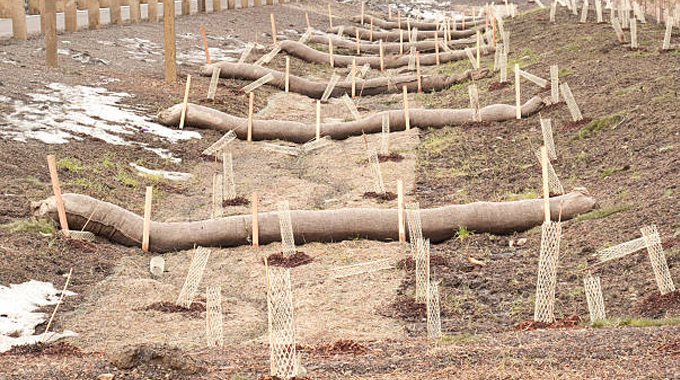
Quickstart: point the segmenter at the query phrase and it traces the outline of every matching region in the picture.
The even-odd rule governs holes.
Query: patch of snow
[[[131,166],[140,172],[140,176],[145,174],[155,176],[160,176],[167,179],[174,181],[186,181],[193,178],[193,174],[180,172],[175,172],[156,170],[149,169],[145,167],[138,165],[134,163],[130,163],[130,167]]]
[[[124,42],[124,47],[131,50],[126,51],[130,56],[130,58],[146,62],[156,62],[153,56],[163,56],[161,45],[158,44],[145,39],[137,38],[123,38],[118,41]]]
[[[8,287],[0,286],[0,352],[5,352],[13,346],[34,343],[41,340],[42,334],[34,335],[36,326],[46,321],[48,317],[45,313],[36,312],[40,307],[54,305],[58,302],[60,291],[54,288],[52,283],[31,280],[21,284],[12,284]],[[78,335],[68,330],[58,334],[48,334],[49,340],[55,340],[61,337]],[[76,294],[67,290],[64,296],[71,296]]]

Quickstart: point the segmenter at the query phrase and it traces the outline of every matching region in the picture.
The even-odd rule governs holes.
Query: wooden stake
[[[227,9],[230,10],[235,9],[236,7],[236,1],[234,0],[228,0],[227,5]]]
[[[404,110],[405,126],[405,130],[409,130],[410,128],[410,123],[409,108],[407,91],[407,87],[405,84],[403,87],[403,94]]]
[[[361,6],[361,18],[360,16],[361,25],[364,25],[364,14],[365,2],[362,1]]]
[[[398,205],[398,222],[399,240],[400,244],[405,242],[405,223],[404,216],[404,199],[403,180],[398,178],[397,183]]]
[[[58,67],[57,46],[57,33],[55,1],[46,1],[43,6],[44,14],[44,29],[46,53],[46,65],[49,67]]]
[[[129,4],[130,18],[131,22],[137,23],[141,22],[141,11],[140,0],[129,0]],[[97,2],[100,0],[96,0]]]
[[[99,29],[99,0],[88,0],[88,29],[93,30]],[[42,0],[48,2],[50,0]]]
[[[222,8],[221,4],[221,0],[213,0],[212,4],[213,6],[213,12],[221,12]]]
[[[321,115],[320,100],[317,100],[316,103],[316,140],[320,140],[320,133]]]
[[[398,11],[398,29],[401,30],[402,30],[401,23],[401,13],[402,12]]]
[[[351,92],[352,98],[355,98],[356,94],[356,59],[352,59],[351,76]]]
[[[492,19],[492,46],[496,47],[496,20],[494,16]]]
[[[334,67],[334,60],[333,45],[330,35],[328,38],[328,48],[329,52],[330,66],[333,67]]]
[[[517,119],[521,119],[521,108],[520,83],[520,79],[519,64],[515,64],[515,84],[516,106],[516,117]]]
[[[391,4],[388,4],[388,20],[391,20],[392,18]]]
[[[207,11],[206,0],[197,0],[197,13],[207,13]]]
[[[151,215],[153,188],[152,186],[147,186],[146,189],[145,200],[144,217],[143,228],[142,251],[148,252],[149,246],[150,237]]]
[[[11,2],[10,6],[11,8],[12,25],[13,35],[14,38],[26,40],[27,38],[27,34],[26,15],[24,5],[24,0],[10,0]]]
[[[58,301],[55,306],[55,307],[41,338],[41,342],[45,343],[47,334],[48,333],[54,318],[60,305],[62,302],[65,295],[65,292],[69,284],[72,275],[73,269],[71,268],[68,274],[63,288]]]
[[[188,99],[190,90],[191,82],[191,75],[187,75],[187,80],[186,84],[184,97],[181,114],[179,129],[183,129],[183,128],[185,121],[186,116]]]
[[[399,31],[400,33],[400,55],[402,55],[404,54],[403,37],[403,30],[400,29]]]
[[[109,4],[110,22],[111,25],[122,25],[122,21],[120,4],[120,0],[109,0]],[[67,31],[77,31],[77,13],[76,9],[75,0],[67,0],[66,4],[72,3],[73,30],[69,30],[67,25]],[[68,17],[69,10],[66,11]]]
[[[55,197],[58,215],[59,220],[62,232],[66,236],[70,236],[69,232],[68,221],[66,215],[59,182],[55,159],[54,155],[48,155],[47,158],[51,181],[52,186]]]
[[[356,29],[356,47],[357,55],[359,55],[361,54],[360,43],[360,34],[358,29]]]
[[[78,16],[76,6],[76,0],[65,0],[64,3],[64,29],[68,32],[74,32],[78,31]],[[111,24],[120,24],[120,5],[119,0],[115,0],[115,2],[110,0],[109,3],[109,9]],[[116,14],[115,10],[116,4],[118,7],[118,19],[115,18]]]
[[[247,141],[250,142],[252,141],[253,121],[254,99],[254,93],[250,91],[249,98],[248,114],[247,135]]]
[[[544,207],[545,221],[550,221],[551,219],[550,205],[549,196],[548,168],[548,158],[547,149],[545,146],[541,146],[540,150],[541,152],[542,179],[543,181],[543,189]]]
[[[181,7],[182,16],[183,15],[190,15],[190,7],[191,3],[190,0],[182,0]]]
[[[420,93],[422,92],[421,71],[420,66],[420,58],[419,51],[415,51],[416,61],[417,81],[417,92]]]
[[[481,47],[481,34],[479,30],[476,33],[477,40],[476,43],[476,55],[477,65],[477,69],[480,69],[481,67],[481,51],[480,53]]]
[[[305,16],[307,27],[307,29],[311,29],[311,27],[308,13],[306,11]]]
[[[369,41],[372,42],[373,42],[373,16],[370,16],[370,32]]]
[[[174,84],[177,80],[177,75],[175,29],[175,11],[174,0],[163,0],[164,39],[165,81],[169,84]]]
[[[158,22],[158,0],[148,0],[147,3],[147,9],[148,21],[151,22]],[[214,4],[216,5],[220,0],[214,0]]]
[[[333,28],[333,24],[332,15],[331,5],[329,4],[328,3],[328,8],[329,24],[329,28]]]
[[[436,65],[438,66],[440,65],[439,48],[439,43],[438,32],[435,32],[435,55]]]
[[[285,79],[284,83],[285,87],[285,92],[287,93],[289,92],[290,74],[290,57],[287,56],[285,59]]]
[[[273,13],[269,15],[271,16],[270,17],[272,30],[272,36],[273,44],[275,45],[277,42],[276,25],[275,21],[275,17]]]
[[[384,62],[384,57],[383,42],[381,39],[379,42],[379,48],[380,62],[381,72],[383,72],[385,71]]]
[[[462,29],[460,30],[465,30],[465,23],[466,13],[464,10],[462,13]]]
[[[200,25],[200,30],[203,42],[205,52],[206,60],[207,64],[211,64],[210,56],[207,44],[206,36],[204,26],[202,25]]]
[[[251,196],[252,200],[251,199],[252,211],[252,241],[253,247],[259,247],[259,234],[258,201],[257,192],[252,192]]]

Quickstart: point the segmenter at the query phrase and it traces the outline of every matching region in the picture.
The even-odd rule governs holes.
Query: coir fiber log
[[[373,30],[373,41],[383,40],[383,42],[399,42],[401,33],[398,31],[377,31]],[[344,34],[350,37],[356,37],[356,32],[359,31],[359,38],[362,40],[369,40],[371,33],[369,29],[352,26],[343,28],[343,34]],[[439,39],[443,40],[445,32],[443,30],[439,31],[419,31],[417,33],[417,40],[434,39],[435,34],[438,34]],[[468,29],[462,30],[451,31],[451,38],[456,39],[470,37],[476,34],[476,29]],[[326,32],[330,33],[337,34],[340,29],[338,27],[328,28]],[[404,39],[408,39],[408,32],[404,30]]]
[[[330,64],[330,57],[328,53],[317,50],[296,41],[283,41],[279,43],[280,48],[290,54],[306,61],[321,64]],[[371,68],[381,69],[380,57],[370,57],[341,55],[333,54],[334,66],[350,66],[355,59],[358,66],[369,64]],[[398,68],[408,66],[410,58],[407,54],[402,56],[389,56],[384,58],[384,68]],[[440,63],[444,63],[464,59],[468,59],[467,53],[463,50],[454,50],[449,52],[440,52],[439,57]],[[425,54],[420,56],[420,65],[436,65],[436,54]],[[488,55],[495,52],[495,48],[491,46],[485,46],[480,49],[482,55]]]
[[[423,31],[432,31],[437,30],[437,27],[441,27],[444,23],[436,23],[412,20],[409,21],[411,28],[416,28]],[[373,26],[383,29],[398,29],[400,24],[396,21],[388,21],[373,16]],[[473,17],[465,17],[466,28],[472,27],[478,25],[484,24],[485,20],[483,17],[475,22]],[[401,28],[406,31],[408,26],[406,18],[404,17],[401,22]],[[353,23],[361,23],[361,16],[355,16],[350,19]],[[457,28],[461,28],[462,20],[457,18],[456,22]],[[364,25],[370,22],[370,16],[364,16]]]
[[[376,113],[368,117],[356,121],[325,123],[320,126],[321,135],[338,140],[367,133],[382,133],[382,115],[388,115],[390,122],[390,131],[400,131],[405,129],[404,110],[390,110]],[[208,107],[188,103],[184,126],[221,131],[226,132],[232,129],[240,139],[247,139],[247,119],[236,117]],[[316,125],[293,121],[271,120],[253,120],[252,140],[280,140],[299,143],[305,143],[316,137]],[[410,109],[409,114],[410,126],[418,128],[440,128],[472,122],[473,109]],[[516,119],[516,109],[515,105],[496,104],[481,108],[479,112],[482,121],[501,121]],[[160,112],[158,119],[160,123],[169,126],[178,126],[182,107],[181,103]],[[536,113],[541,109],[545,102],[537,95],[523,105],[521,109],[522,117],[526,117]]]
[[[409,43],[404,40],[403,48],[404,54],[408,54],[413,45],[418,52],[435,51],[435,41],[418,41],[415,43]],[[356,52],[356,42],[349,39],[342,39],[334,36],[330,37],[335,48],[347,49],[351,52]],[[450,40],[447,44],[451,49],[455,49],[476,44],[476,38],[469,38],[465,39]],[[374,42],[360,42],[360,50],[362,54],[366,53],[371,54],[379,54],[379,45],[377,41]],[[400,43],[383,43],[383,52],[390,53],[398,54],[400,51]],[[313,35],[308,38],[307,43],[314,43],[328,45],[328,36]],[[440,50],[443,50],[443,39],[440,43]]]
[[[506,202],[480,202],[420,210],[423,236],[436,243],[453,237],[461,225],[472,231],[500,234],[525,230],[541,224],[544,216],[542,199]],[[347,208],[332,210],[303,210],[291,211],[291,220],[296,243],[337,241],[359,238],[386,241],[398,241],[398,209]],[[250,244],[251,230],[251,214],[190,222],[152,222],[150,232],[150,250],[154,252],[165,252],[188,249],[197,246],[217,246],[226,247]],[[143,218],[116,205],[79,194],[63,194],[63,199],[70,228],[81,230],[85,225],[85,230],[126,246],[141,246]],[[552,218],[557,219],[561,208],[563,221],[591,210],[596,201],[583,192],[576,191],[550,200]],[[281,241],[278,211],[259,213],[259,243],[265,243]],[[55,199],[52,197],[32,204],[33,211],[36,216],[50,216],[53,220],[57,219]]]
[[[232,78],[250,80],[254,81],[268,74],[272,74],[274,78],[266,84],[285,90],[285,74],[279,71],[251,64],[222,61],[218,63],[203,66],[200,73],[205,76],[211,76],[214,68],[221,68],[220,76],[224,78]],[[388,78],[381,77],[364,80],[357,78],[356,83],[357,94],[361,94],[362,96],[395,93],[401,92],[403,86],[407,86],[408,90],[414,93],[417,89],[417,75],[401,75]],[[468,70],[463,73],[449,76],[445,75],[422,76],[422,88],[424,92],[439,91],[448,88],[452,85],[472,79],[480,79],[488,76],[492,73],[487,69]],[[327,82],[314,81],[301,77],[290,75],[289,80],[289,91],[320,100],[328,84]],[[330,96],[339,97],[346,93],[351,95],[351,81],[343,81],[337,83]]]

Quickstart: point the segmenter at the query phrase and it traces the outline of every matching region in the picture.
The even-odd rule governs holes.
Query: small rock
[[[113,380],[114,376],[115,375],[108,373],[110,374],[102,374],[97,377],[98,380]]]

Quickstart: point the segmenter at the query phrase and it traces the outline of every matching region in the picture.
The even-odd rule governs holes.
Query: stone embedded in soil
[[[371,192],[367,192],[363,194],[363,198],[368,199],[377,199],[385,201],[391,201],[397,198],[397,194],[390,192],[381,193]]]
[[[141,367],[155,367],[180,372],[187,375],[197,373],[202,370],[194,358],[184,352],[179,348],[170,346],[166,344],[140,344],[138,345],[130,345],[112,353],[109,356],[109,361],[114,365],[120,369],[129,369]]]
[[[272,254],[267,257],[267,264],[271,266],[281,267],[286,268],[291,268],[306,264],[313,261],[313,257],[306,254],[304,252],[296,251],[297,252],[289,257],[285,257],[282,252]]]

